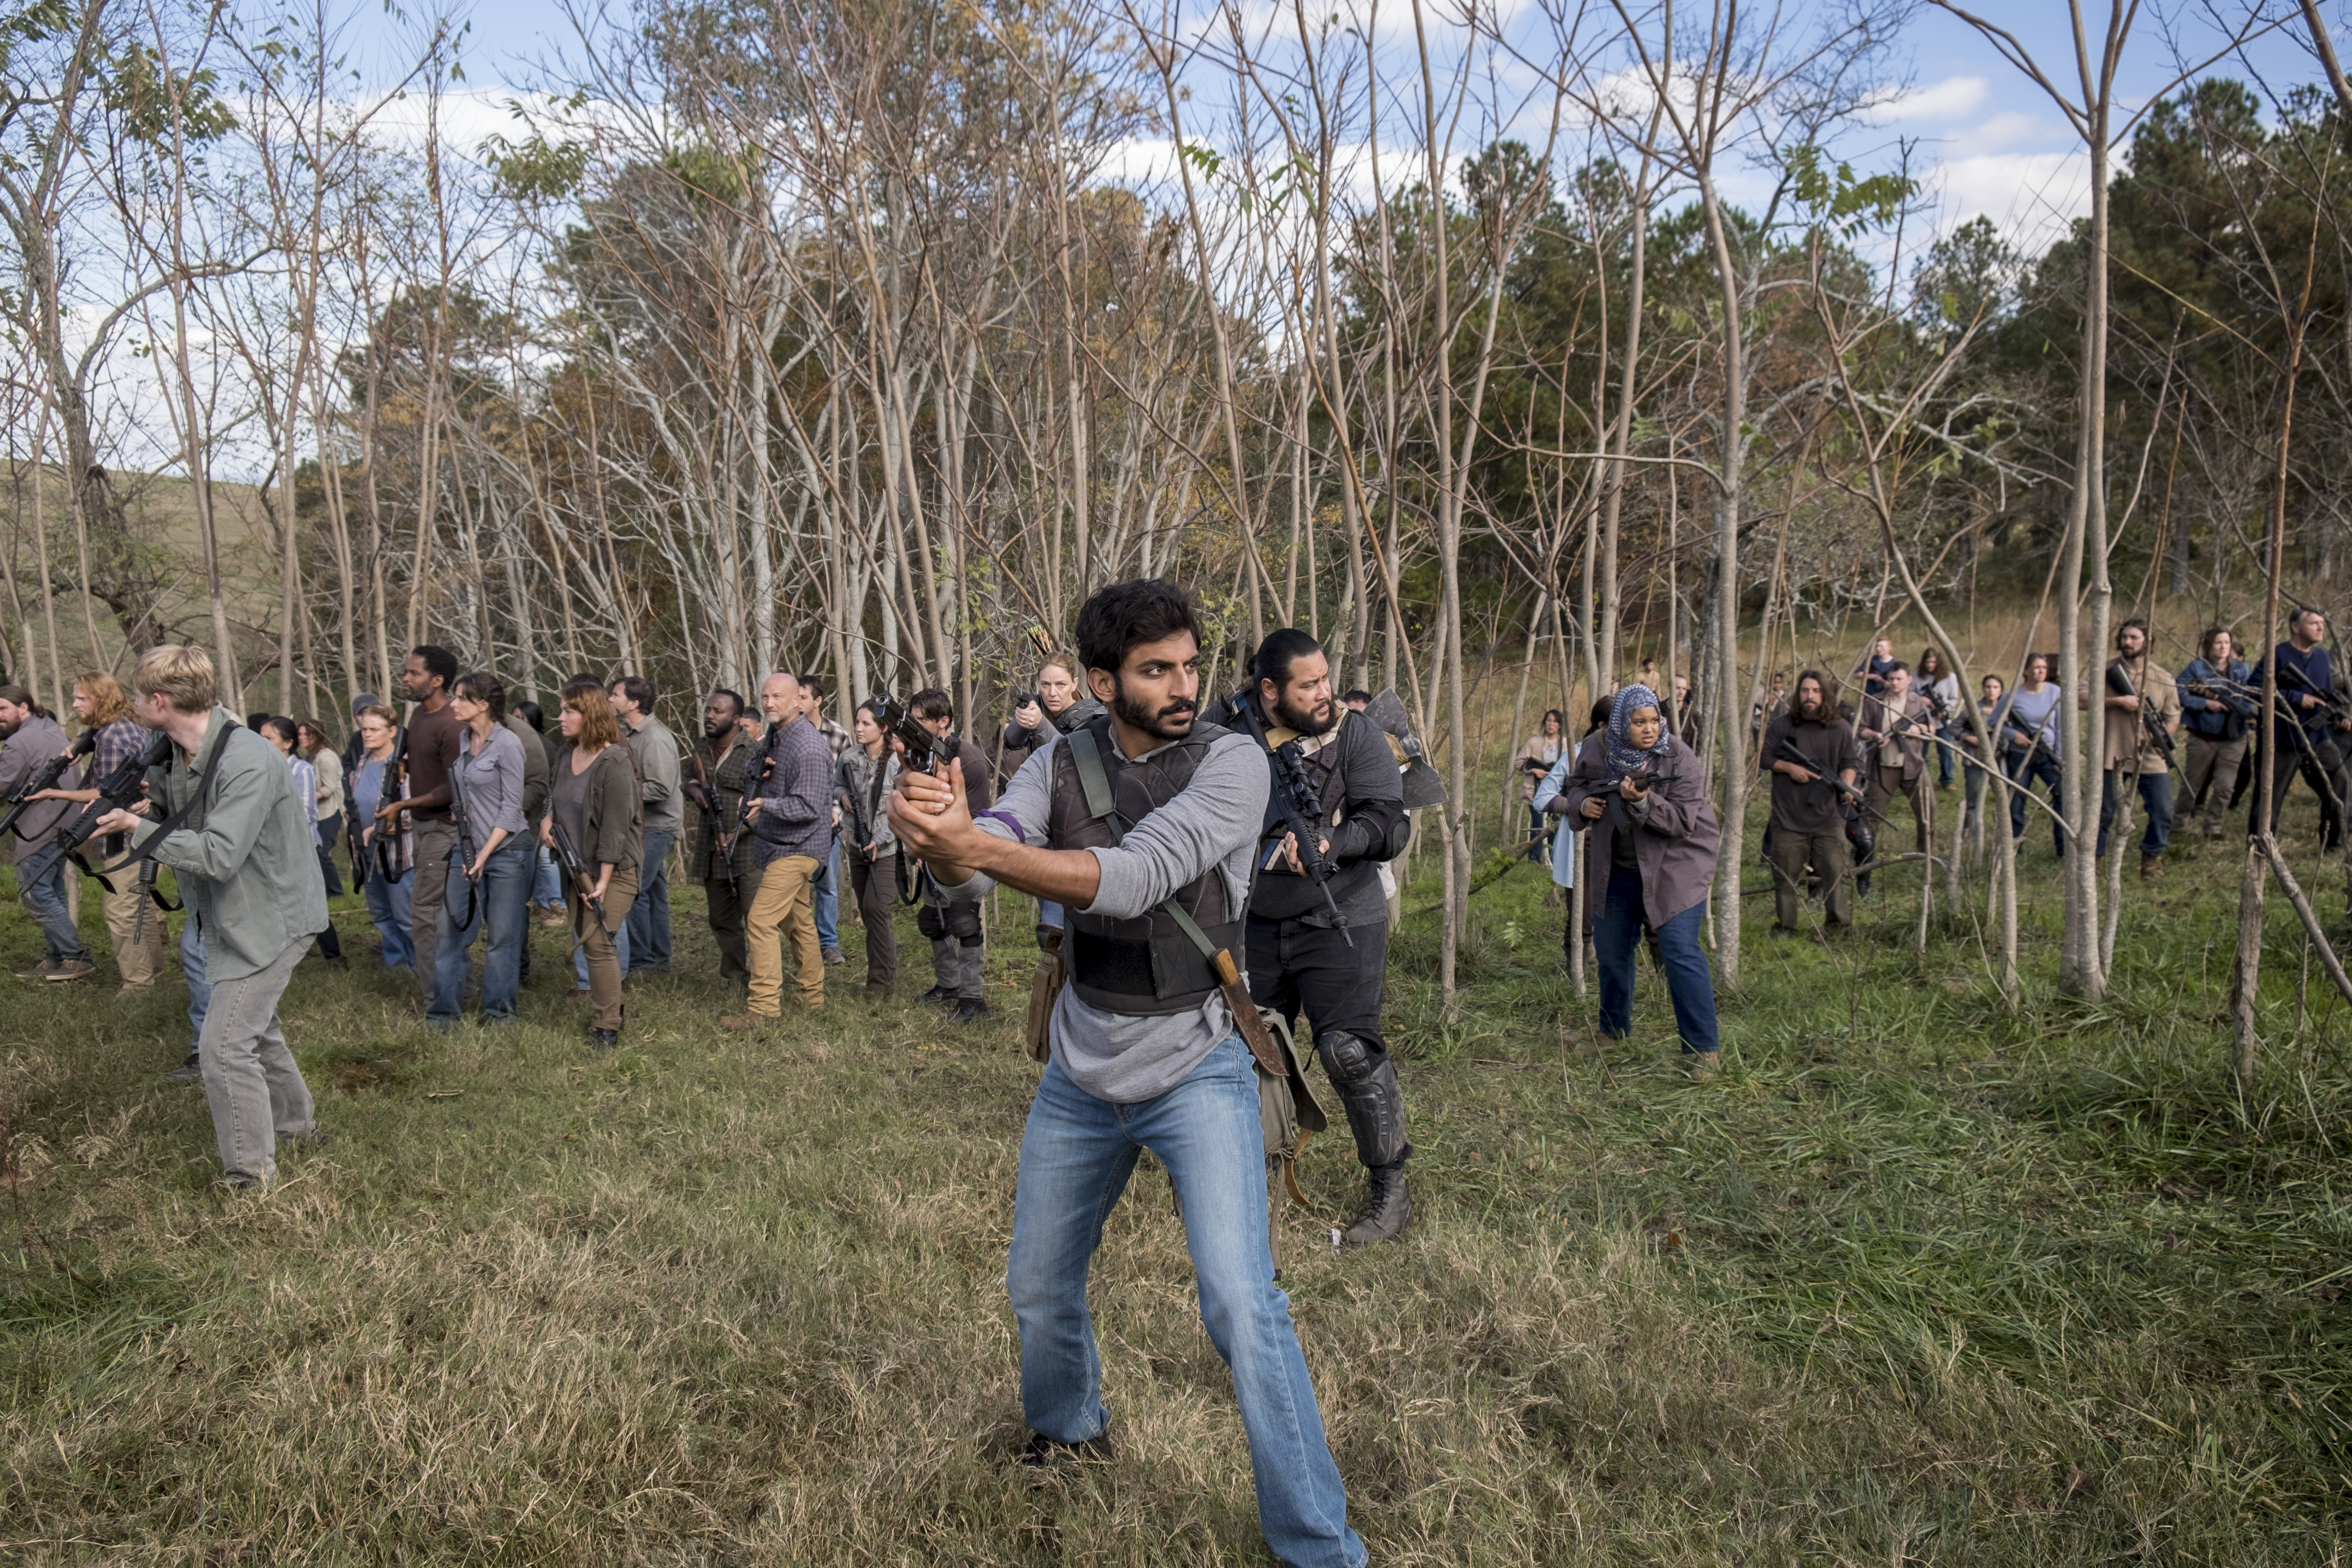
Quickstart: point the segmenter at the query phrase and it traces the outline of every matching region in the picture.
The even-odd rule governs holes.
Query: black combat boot
[[[1412,1212],[1404,1174],[1405,1160],[1400,1159],[1390,1163],[1368,1169],[1368,1199],[1361,1215],[1342,1234],[1341,1242],[1345,1247],[1363,1247],[1396,1238],[1412,1221]]]

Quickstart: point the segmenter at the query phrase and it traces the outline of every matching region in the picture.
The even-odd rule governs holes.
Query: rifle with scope
[[[6,797],[7,813],[0,821],[0,838],[16,830],[17,822],[29,807],[38,803],[32,797],[56,787],[66,772],[95,747],[97,730],[85,728],[64,753],[47,759],[34,770],[17,789]]]
[[[1286,831],[1295,841],[1299,868],[1323,896],[1335,925],[1350,947],[1355,946],[1345,918],[1328,885],[1339,868],[1325,851],[1318,824],[1322,813],[1320,798],[1306,771],[1304,752],[1296,740],[1284,742],[1273,752],[1276,781],[1281,795],[1276,804],[1281,814],[1277,831]]]

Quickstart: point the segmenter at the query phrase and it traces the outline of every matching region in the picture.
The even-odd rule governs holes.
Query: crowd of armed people
[[[727,688],[692,694],[690,742],[656,714],[661,694],[644,674],[572,676],[551,715],[436,645],[409,652],[395,699],[361,695],[341,741],[315,721],[229,710],[205,651],[179,644],[146,649],[126,682],[93,668],[72,683],[73,736],[23,686],[0,686],[0,784],[20,900],[46,948],[20,981],[73,985],[100,973],[79,917],[84,881],[97,886],[122,994],[162,984],[174,943],[188,991],[192,1048],[168,1078],[204,1085],[226,1184],[242,1191],[274,1180],[279,1148],[324,1142],[278,1006],[300,963],[349,963],[327,901],[353,882],[377,935],[373,962],[414,975],[420,1027],[511,1026],[530,982],[534,923],[570,939],[541,985],[568,992],[592,1049],[621,1043],[629,996],[674,972],[672,879],[698,883],[725,994],[716,1024],[753,1037],[780,1032],[786,1008],[823,1016],[845,919],[864,928],[860,1007],[897,1005],[900,905],[930,945],[933,984],[919,996],[966,1026],[989,1018],[987,893],[1005,888],[1036,946],[1024,1041],[1042,1067],[1024,1137],[1007,1282],[1020,1325],[1030,1463],[1105,1455],[1110,1436],[1084,1289],[1103,1216],[1148,1149],[1175,1184],[1211,1331],[1236,1377],[1268,1540],[1286,1561],[1362,1561],[1274,1270],[1268,1208],[1304,1133],[1326,1125],[1300,1061],[1319,1058],[1364,1170],[1363,1204],[1338,1246],[1387,1242],[1410,1225],[1408,1113],[1381,1017],[1397,858],[1439,788],[1392,693],[1338,692],[1325,650],[1295,627],[1265,637],[1238,691],[1202,693],[1199,607],[1182,588],[1145,579],[1102,588],[1078,612],[1075,648],[1043,658],[1002,730],[964,731],[945,690],[870,697],[840,726],[817,673],[770,672],[751,697]],[[2097,714],[2106,726],[2099,853],[2125,800],[2144,807],[2140,875],[2160,877],[2180,797],[2210,837],[2266,766],[2271,825],[2296,777],[2318,796],[2323,843],[2341,838],[2347,717],[2316,612],[2303,610],[2275,651],[2277,721],[2262,737],[2259,675],[2218,626],[2177,675],[2154,663],[2145,624],[2126,621],[2099,679],[2068,685],[2043,654],[1966,697],[1932,651],[1906,666],[1884,638],[1842,679],[1812,668],[1778,679],[1750,714],[1780,930],[1794,932],[1811,897],[1827,930],[1849,926],[1898,810],[1927,856],[1937,796],[1957,787],[1979,828],[2058,805],[2066,727]],[[1517,754],[1530,843],[1570,897],[1565,941],[1598,961],[1598,1018],[1569,1037],[1601,1051],[1631,1036],[1636,954],[1646,941],[1669,993],[1679,1063],[1703,1082],[1721,1060],[1710,964],[1700,936],[1720,837],[1688,681],[1643,669],[1594,703],[1579,742],[1555,709]]]

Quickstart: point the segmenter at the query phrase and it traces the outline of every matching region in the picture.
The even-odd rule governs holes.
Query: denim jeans
[[[1600,973],[1601,1030],[1612,1038],[1622,1038],[1631,1032],[1636,945],[1647,920],[1639,870],[1612,867],[1602,912],[1595,923],[1594,942]],[[1654,929],[1684,1053],[1714,1052],[1720,1047],[1710,968],[1699,940],[1706,908],[1702,901]]]
[[[199,1051],[212,990],[207,978],[206,953],[199,922],[192,908],[184,920],[179,944],[179,953],[190,996],[189,1016],[192,1026],[191,1055]]]
[[[667,830],[649,828],[644,832],[640,875],[644,879],[625,921],[626,942],[618,945],[624,973],[667,973],[671,969],[672,943],[667,877],[667,857],[676,835]]]
[[[1037,904],[1037,924],[1059,930],[1064,929],[1066,917],[1063,904],[1038,900]]]
[[[433,995],[426,1016],[441,1023],[454,1023],[462,1014],[470,948],[477,935],[488,932],[481,992],[481,1011],[488,1021],[508,1022],[515,1017],[521,952],[528,919],[528,898],[532,874],[530,842],[517,836],[489,855],[478,882],[469,891],[460,858],[454,855],[445,869],[446,884],[436,942]]]
[[[838,949],[838,913],[840,874],[840,840],[837,835],[830,842],[827,857],[811,883],[814,895],[814,920],[821,952],[830,952]]]
[[[2164,855],[2174,826],[2174,799],[2171,775],[2168,771],[2137,773],[2137,791],[2147,812],[2147,823],[2139,848],[2143,857],[2158,858]],[[2101,857],[2106,853],[2109,829],[2117,809],[2119,770],[2110,769],[2105,772],[2095,854]]]
[[[1167,1171],[1180,1200],[1205,1329],[1230,1370],[1250,1449],[1262,1531],[1277,1558],[1298,1568],[1354,1568],[1367,1560],[1364,1545],[1347,1523],[1345,1489],[1330,1452],[1286,1298],[1275,1282],[1269,1249],[1265,1165],[1255,1065],[1237,1034],[1222,1042],[1182,1083],[1150,1100],[1119,1105],[1087,1095],[1067,1079],[1055,1058],[1045,1068],[1029,1112],[1021,1150],[1007,1284],[1020,1334],[1023,1414],[1029,1427],[1053,1441],[1075,1445],[1102,1435],[1110,1422],[1100,1397],[1101,1367],[1087,1300],[1090,1260],[1141,1152],[1149,1149]]]
[[[565,907],[559,867],[552,852],[541,846],[537,850],[536,868],[530,900],[535,906],[544,909],[560,910]]]
[[[47,956],[50,962],[89,960],[89,951],[81,942],[67,901],[64,878],[68,873],[79,875],[54,844],[43,847],[16,867],[21,904],[43,931]]]
[[[411,892],[417,871],[412,868],[397,881],[387,880],[378,869],[371,866],[363,892],[370,918],[379,934],[383,964],[388,970],[414,970],[416,956],[410,926]]]
[[[2025,796],[2038,781],[2047,780],[2050,805],[2063,810],[2061,770],[2046,752],[2037,750],[2011,759],[2007,772],[2018,788],[2011,795],[2010,814],[2012,839],[2022,837],[2027,809]],[[2058,854],[2063,857],[2064,836],[2063,825],[2053,819],[2053,841]]]

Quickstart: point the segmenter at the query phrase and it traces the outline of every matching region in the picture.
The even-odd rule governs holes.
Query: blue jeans
[[[1621,1039],[1631,1032],[1636,946],[1646,921],[1643,880],[1638,870],[1612,866],[1602,914],[1595,922],[1594,942],[1600,973],[1600,1026],[1603,1035]],[[1715,1052],[1720,1045],[1710,969],[1699,939],[1706,908],[1702,901],[1654,929],[1684,1053]]]
[[[2011,759],[2007,773],[2019,788],[2011,795],[2010,811],[2012,839],[2022,837],[2027,807],[2023,797],[2038,781],[2047,780],[2050,805],[2063,811],[2061,769],[2046,752],[2037,750]],[[2053,820],[2053,843],[2059,856],[2063,856],[2064,831],[2062,823]]]
[[[192,907],[183,924],[179,948],[180,956],[190,995],[189,1016],[192,1026],[191,1055],[197,1052],[209,1006],[212,988],[207,979],[206,953],[199,922]],[[182,897],[185,902],[187,895],[183,890]]]
[[[1953,782],[1954,763],[1953,752],[1949,744],[1944,743],[1954,740],[1954,732],[1950,727],[1938,725],[1933,732],[1938,738],[1934,746],[1938,770],[1939,787],[1948,789]]]
[[[831,840],[828,856],[811,883],[814,895],[814,919],[821,951],[829,952],[838,949],[838,906],[840,841],[837,836]]]
[[[377,868],[371,866],[362,889],[371,921],[379,933],[383,961],[386,969],[414,972],[415,954],[410,926],[410,905],[414,877],[418,874],[413,868],[397,881],[387,881]]]
[[[2160,857],[2165,853],[2174,824],[2174,802],[2171,774],[2168,772],[2137,773],[2137,790],[2147,814],[2147,825],[2139,847],[2144,857]],[[2108,831],[2117,808],[2117,769],[2105,772],[2095,854],[2102,857],[2106,853]]]
[[[16,867],[21,903],[43,931],[47,958],[52,963],[63,961],[89,961],[89,954],[80,937],[67,903],[64,878],[69,869],[78,874],[53,843],[39,849]]]
[[[1141,1152],[1148,1148],[1168,1172],[1180,1200],[1206,1331],[1231,1371],[1250,1449],[1263,1533],[1279,1560],[1300,1568],[1352,1568],[1366,1562],[1366,1549],[1346,1521],[1346,1493],[1329,1449],[1286,1295],[1275,1284],[1269,1247],[1265,1165],[1255,1065],[1237,1034],[1223,1041],[1182,1083],[1148,1101],[1118,1105],[1081,1091],[1051,1060],[1032,1102],[1022,1146],[1006,1285],[1020,1331],[1023,1414],[1029,1427],[1053,1441],[1076,1444],[1104,1434],[1110,1418],[1100,1399],[1100,1364],[1087,1300],[1089,1262]]]
[[[470,950],[477,934],[488,933],[480,1001],[484,1016],[491,1021],[509,1022],[515,1017],[522,946],[528,921],[528,897],[533,873],[530,842],[519,836],[509,839],[488,858],[478,882],[469,889],[459,853],[452,856],[442,874],[446,878],[434,952],[434,987],[428,1019],[453,1024],[462,1013]]]
[[[629,923],[625,917],[621,926],[612,933],[617,970],[625,976],[630,972]],[[590,988],[584,943],[573,949],[572,955],[576,989],[584,993]],[[593,924],[593,917],[588,917]]]
[[[1064,906],[1060,903],[1039,900],[1037,904],[1037,923],[1059,930],[1065,927],[1065,916]]]
[[[560,871],[553,853],[542,847],[537,849],[536,868],[530,900],[533,905],[545,909],[562,910],[564,903]]]
[[[644,972],[667,973],[671,969],[672,942],[667,881],[667,856],[676,835],[667,830],[649,828],[644,832],[641,873],[645,878],[625,921],[628,941],[625,946],[617,948],[624,973]]]

